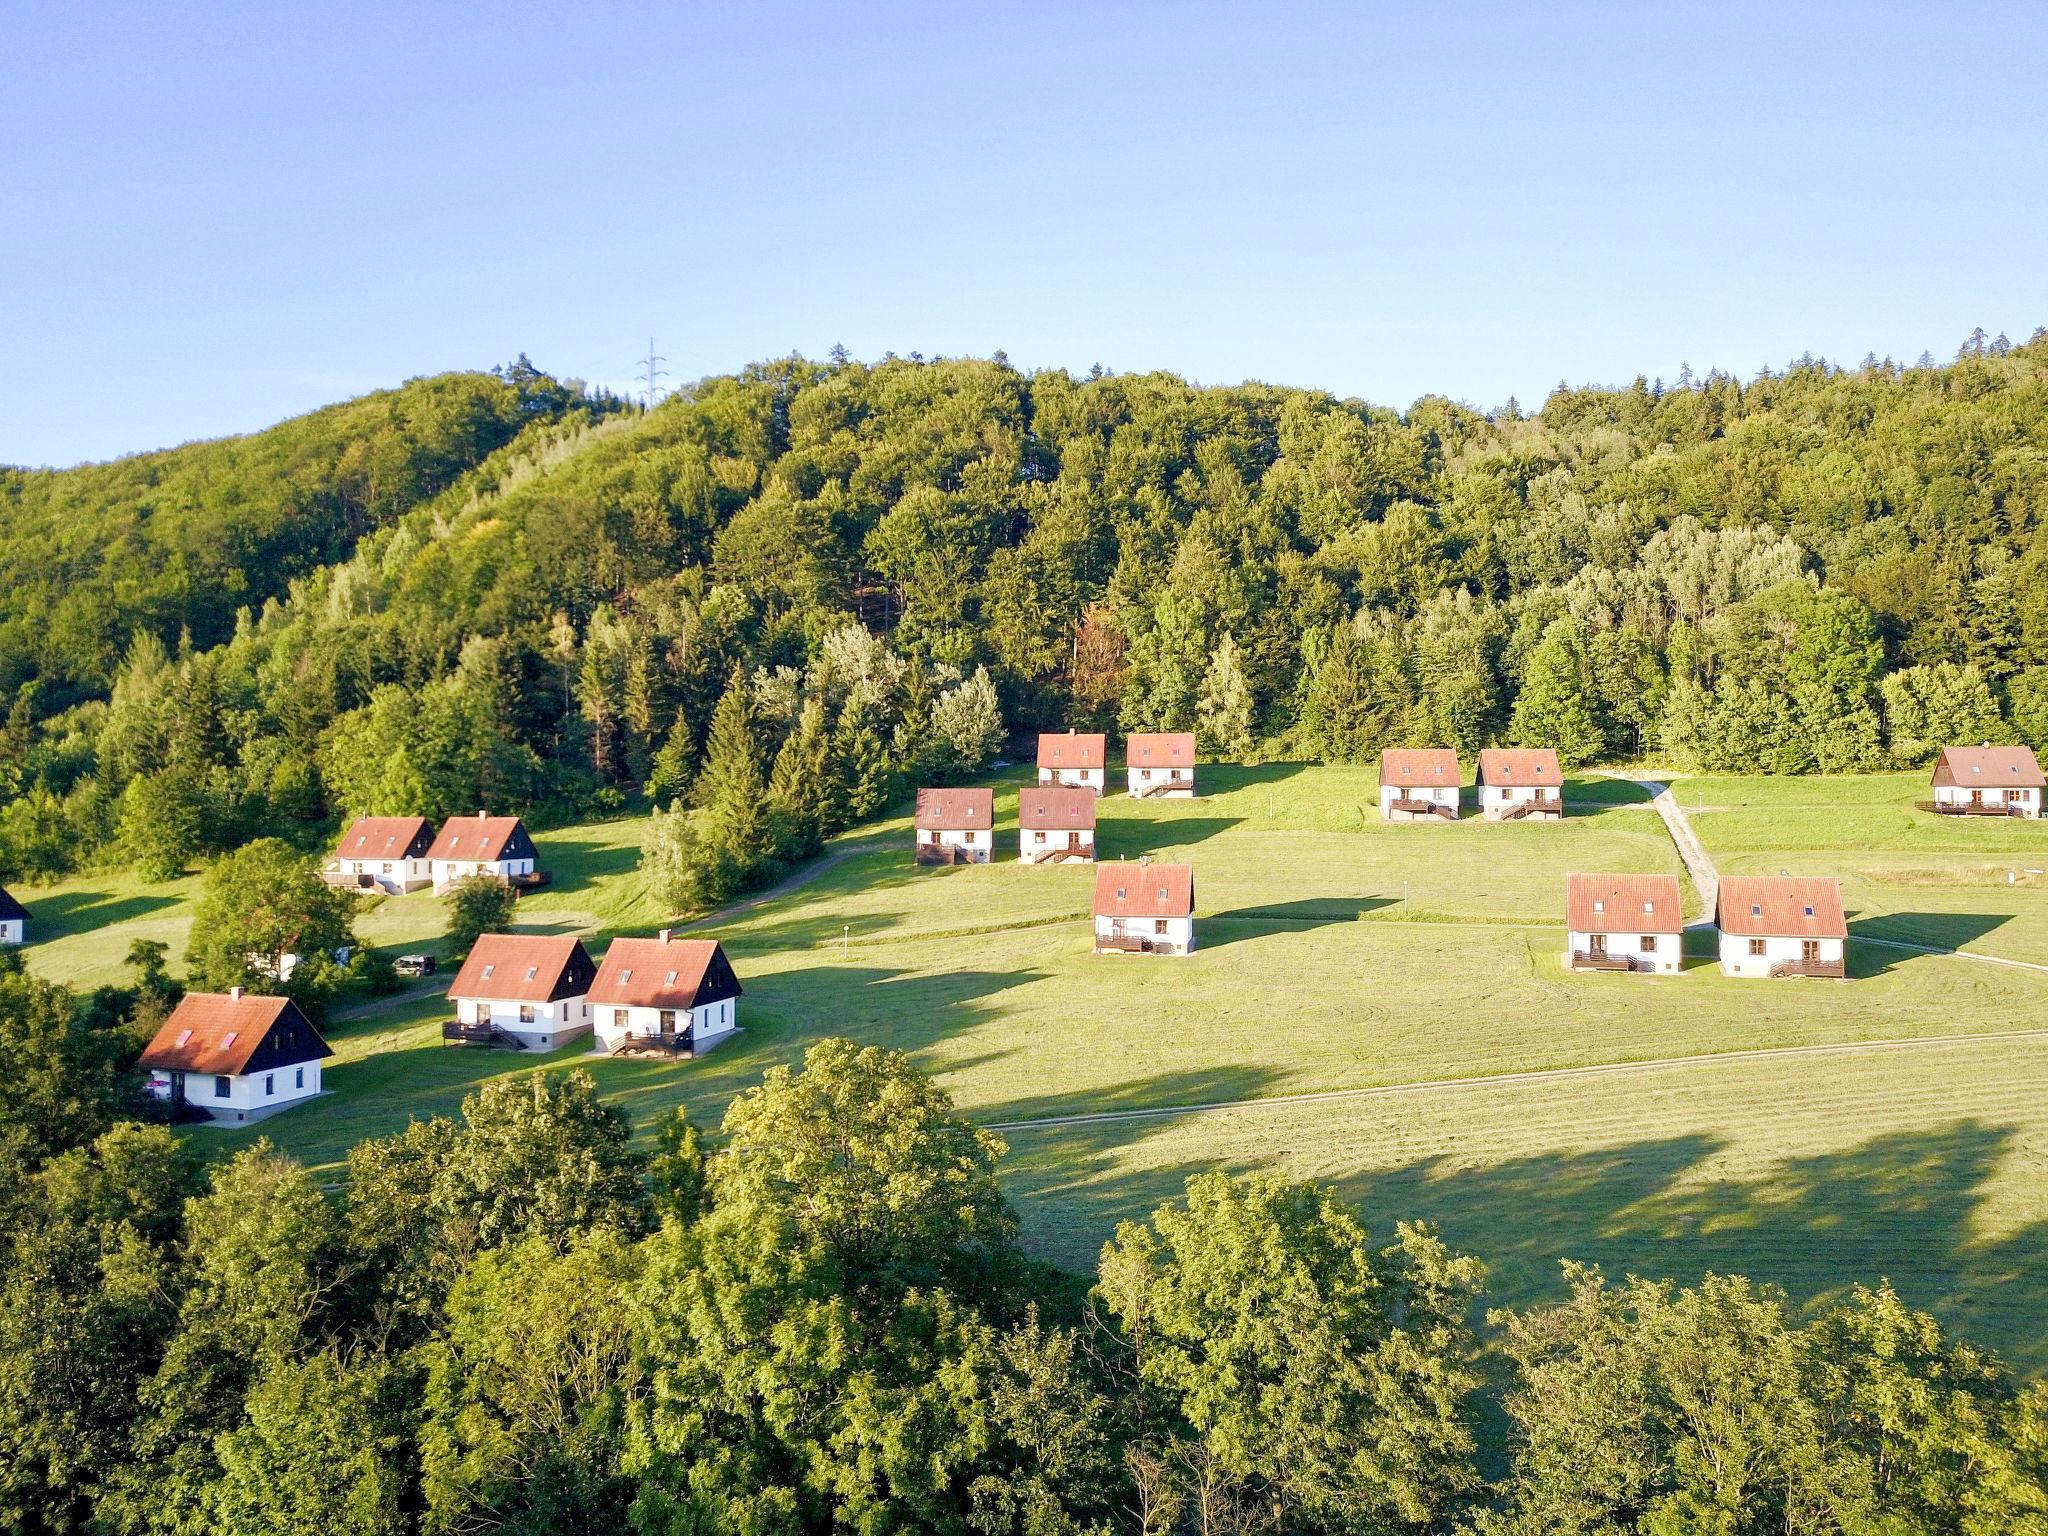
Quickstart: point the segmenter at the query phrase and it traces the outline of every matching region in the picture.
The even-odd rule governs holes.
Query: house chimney
[[[661,943],[665,945],[671,940],[672,934],[672,930],[665,928],[659,931],[658,938]]]
[[[231,1000],[237,1001],[241,1000],[244,994],[244,989],[239,985],[231,986],[230,995]]]

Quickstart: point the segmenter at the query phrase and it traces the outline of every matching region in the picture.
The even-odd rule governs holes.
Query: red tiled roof
[[[449,989],[451,997],[527,1003],[553,1001],[586,993],[597,968],[578,938],[567,936],[486,934],[477,940]]]
[[[1558,757],[1554,749],[1516,749],[1490,748],[1479,752],[1479,784],[1496,787],[1560,787],[1563,779]]]
[[[1106,760],[1106,736],[1096,733],[1078,733],[1070,732],[1041,734],[1038,740],[1037,765],[1040,769],[1090,770],[1103,768]]]
[[[1147,767],[1191,768],[1195,763],[1196,739],[1192,732],[1164,733],[1134,733],[1128,738],[1126,754],[1128,767]]]
[[[394,860],[421,857],[435,840],[430,821],[422,817],[361,817],[344,834],[336,850],[336,858],[354,860]]]
[[[494,817],[480,814],[451,817],[443,826],[428,852],[429,859],[442,860],[491,862],[502,858],[507,844],[524,831],[519,817]]]
[[[921,788],[916,794],[915,829],[944,831],[989,830],[993,824],[993,790],[985,788]]]
[[[1098,866],[1093,909],[1096,916],[1153,918],[1193,916],[1194,906],[1194,887],[1192,866],[1123,862]]]
[[[1021,830],[1091,830],[1096,826],[1098,793],[1091,787],[1030,786],[1021,788],[1019,798],[1019,824]]]
[[[713,1001],[742,992],[719,943],[715,940],[652,937],[613,939],[590,987],[588,1001],[594,1005],[618,1007],[689,1008],[701,1001]]]
[[[1463,776],[1457,752],[1451,749],[1388,749],[1382,751],[1379,769],[1379,783],[1382,787],[1415,788],[1459,787]]]
[[[1981,746],[1977,747],[1943,747],[1934,768],[1931,782],[1933,787],[1983,788],[2048,787],[2033,750],[2025,746]]]
[[[1682,930],[1682,900],[1678,877],[1668,875],[1600,874],[1572,873],[1567,878],[1567,929],[1574,933],[1640,933],[1679,934]]]
[[[289,998],[254,994],[188,993],[171,1013],[139,1058],[139,1065],[156,1070],[241,1076],[274,1033],[280,1038],[265,1066],[287,1065],[326,1058],[334,1053]]]
[[[1722,932],[1739,936],[1818,938],[1847,938],[1847,927],[1838,881],[1832,877],[1724,877],[1719,884],[1716,923]]]

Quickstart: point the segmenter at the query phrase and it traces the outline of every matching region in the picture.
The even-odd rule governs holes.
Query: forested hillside
[[[699,780],[719,700],[730,695],[724,792],[759,794],[787,749],[790,784],[822,779],[821,801],[783,810],[818,827],[855,819],[916,777],[983,759],[990,734],[1063,724],[1199,730],[1209,752],[1363,760],[1388,743],[1551,743],[1570,761],[1641,754],[1714,769],[1802,773],[1922,762],[1940,741],[2048,736],[2048,337],[2021,346],[1973,337],[1950,366],[1800,362],[1779,373],[1555,392],[1535,416],[1424,398],[1404,413],[1282,387],[1196,388],[1168,375],[1025,375],[996,360],[781,361],[708,381],[648,412],[613,415],[534,374],[428,380],[244,439],[63,473],[10,474],[0,564],[0,672],[14,696],[0,744],[0,873],[39,874],[98,857],[144,857],[164,868],[262,829],[319,833],[339,814],[518,807],[549,816],[649,795],[717,799]],[[741,866],[789,839],[742,827]],[[132,847],[171,824],[174,847]]]

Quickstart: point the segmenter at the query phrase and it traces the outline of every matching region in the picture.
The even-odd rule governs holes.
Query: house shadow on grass
[[[32,940],[56,938],[123,923],[177,905],[178,897],[140,893],[118,896],[92,891],[63,892],[37,897],[31,890],[23,903],[29,913],[29,929]]]
[[[590,889],[601,883],[632,873],[639,865],[640,851],[629,844],[612,844],[543,834],[536,841],[540,868],[551,876],[551,883],[546,889],[555,894],[572,894]]]
[[[1113,861],[1178,851],[1239,827],[1245,818],[1238,817],[1190,815],[1145,819],[1109,817],[1099,819],[1096,830],[1098,861]]]
[[[1370,913],[1395,905],[1393,897],[1323,897],[1234,909],[1198,919],[1198,941],[1202,949],[1210,950],[1253,939],[1276,929],[1311,929],[1362,919]]]
[[[1652,797],[1633,781],[1603,777],[1575,777],[1567,774],[1563,793],[1566,818],[1574,820],[1598,816],[1625,809],[1650,807]]]
[[[1916,945],[1939,950],[1963,949],[2010,921],[2010,914],[1986,913],[1910,911],[1854,916],[1848,926],[1852,938]]]

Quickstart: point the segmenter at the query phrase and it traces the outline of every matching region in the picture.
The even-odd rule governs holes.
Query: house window
[[[303,1089],[305,1085],[304,1067],[300,1067],[295,1070],[295,1089]]]
[[[535,1022],[535,1007],[530,1004],[521,1004],[519,1013],[520,1023],[529,1024]]]
[[[274,1096],[275,1091],[274,1080],[274,1074],[266,1073],[264,1079],[264,1092],[266,1097],[270,1096]]]
[[[1763,957],[1767,952],[1766,940],[1762,938],[1751,938],[1748,942],[1748,952],[1751,957]]]
[[[214,1096],[221,1099],[225,1099],[231,1096],[231,1078],[222,1074],[214,1077]]]
[[[1658,947],[1658,940],[1656,934],[1642,934],[1640,948],[1642,952],[1647,954],[1656,952]]]
[[[1597,913],[1604,912],[1604,900],[1596,899],[1593,904],[1593,910]]]
[[[1808,918],[1814,917],[1815,913],[1814,907],[1807,904],[1804,908],[1804,916]]]
[[[1155,934],[1160,935],[1164,935],[1168,933],[1168,921],[1165,919],[1157,919],[1155,922]]]
[[[627,1023],[627,1010],[622,1008],[614,1008],[612,1012],[611,1021],[614,1027],[624,1028]]]

